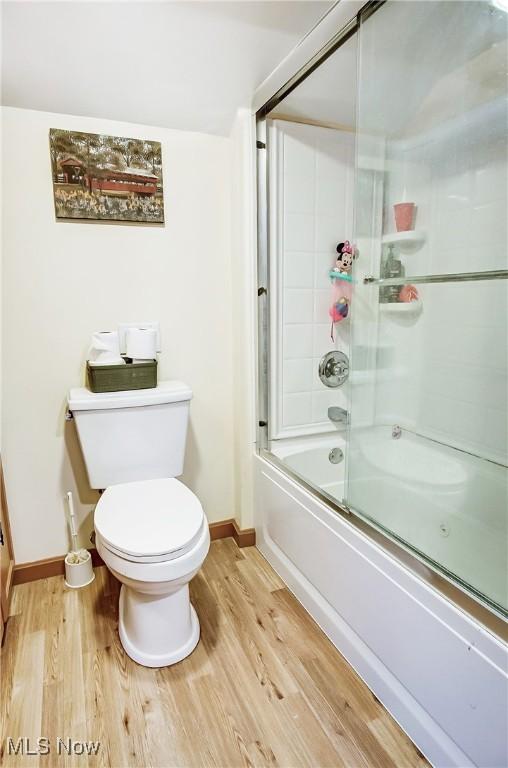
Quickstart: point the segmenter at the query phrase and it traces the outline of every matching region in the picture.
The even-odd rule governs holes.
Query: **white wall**
[[[3,238],[3,457],[16,560],[21,563],[64,553],[68,547],[62,495],[70,488],[77,497],[81,544],[87,544],[96,494],[88,488],[73,426],[64,423],[65,399],[68,388],[82,383],[88,338],[93,330],[115,327],[120,320],[160,319],[164,351],[160,358],[160,379],[178,378],[188,382],[194,391],[184,481],[199,495],[210,521],[233,517],[232,313],[230,247],[230,141],[224,138],[109,121],[7,108],[3,110],[4,219]],[[49,127],[107,133],[162,141],[166,223],[163,227],[55,221],[48,142]]]
[[[3,377],[2,354],[2,320],[2,291],[3,269],[3,247],[0,247],[0,449],[1,451],[2,439],[2,393]],[[3,228],[3,185],[0,183],[0,240],[3,244],[2,236]],[[0,178],[3,178],[3,153],[0,151]],[[0,147],[2,144],[3,126],[3,122],[0,118]],[[0,20],[0,32],[1,30],[1,18]]]
[[[233,361],[234,411],[235,509],[235,515],[244,529],[253,526],[253,455],[256,449],[256,290],[257,260],[255,120],[250,110],[242,109],[237,113],[230,137],[231,144],[231,234]]]
[[[507,451],[508,399],[507,359],[508,297],[505,280],[417,286],[423,301],[423,312],[416,320],[407,324],[383,317],[380,326],[379,343],[391,349],[390,364],[398,375],[379,386],[377,401],[377,417],[383,423],[397,421],[424,434],[478,455],[505,464]],[[401,200],[404,195],[418,204],[416,228],[425,233],[426,242],[418,252],[402,256],[407,275],[506,269],[508,233],[506,214],[508,199],[506,180],[507,156],[505,130],[506,108],[494,102],[476,113],[468,113],[457,126],[447,124],[412,143],[395,143],[389,150],[387,160],[389,170],[385,212],[386,228],[393,229],[392,204]]]
[[[326,414],[330,404],[347,408],[347,385],[337,389],[327,389],[319,379],[318,370],[320,358],[335,347],[349,353],[349,319],[335,325],[335,342],[330,338],[331,322],[328,312],[333,298],[329,270],[335,266],[337,243],[352,238],[354,159],[354,134],[316,126],[275,120],[270,129],[271,169],[277,177],[271,183],[271,258],[272,272],[276,277],[276,291],[272,293],[272,360],[278,375],[272,376],[273,392],[272,437],[307,434],[334,429]]]
[[[389,3],[365,25],[361,40],[362,68],[358,140],[361,147],[378,152],[368,137],[386,137],[386,151],[380,169],[386,187],[375,196],[379,210],[384,197],[384,233],[394,232],[393,203],[405,201],[417,203],[416,229],[423,232],[426,242],[417,252],[401,254],[409,284],[410,276],[505,269],[508,264],[506,123],[508,116],[504,83],[495,76],[505,58],[506,29],[503,13],[481,3]],[[365,314],[359,318],[374,353],[375,391],[372,398],[379,424],[400,424],[443,443],[506,464],[507,444],[507,341],[508,313],[506,280],[422,285],[417,286],[424,306],[421,315],[393,314],[383,306],[378,316]],[[357,216],[368,207],[368,192],[375,184],[363,184]],[[379,274],[379,250],[372,249],[371,275]],[[375,308],[377,289],[362,288],[362,294],[370,297]],[[427,34],[438,25],[442,35]],[[444,38],[447,42],[447,55],[441,55]],[[373,243],[377,234],[375,225],[370,227]],[[405,47],[397,45],[404,30]],[[474,30],[474,34],[463,36],[464,28]],[[357,353],[352,366],[358,372]],[[355,329],[355,354],[359,336]]]

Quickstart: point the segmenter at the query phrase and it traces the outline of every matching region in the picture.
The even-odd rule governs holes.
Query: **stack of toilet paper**
[[[119,336],[117,331],[102,331],[93,333],[90,347],[88,351],[88,359],[91,365],[112,365],[125,363],[125,360],[120,356]]]
[[[106,365],[125,364],[125,359],[121,356],[120,349],[119,335],[117,331],[101,331],[93,334],[88,354],[88,359],[91,365]],[[127,358],[131,358],[134,363],[150,361],[156,359],[157,347],[157,332],[154,328],[131,327],[126,330],[125,342]]]
[[[157,345],[157,336],[156,331],[152,328],[137,328],[133,327],[126,330],[126,351],[127,357],[131,358],[134,363],[139,362],[144,362],[156,359]]]

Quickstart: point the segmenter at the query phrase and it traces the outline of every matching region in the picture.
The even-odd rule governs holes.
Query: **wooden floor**
[[[61,576],[15,587],[2,655],[2,730],[3,765],[21,768],[43,766],[198,766],[288,766],[347,766],[351,768],[402,768],[428,765],[423,757],[323,634],[255,548],[238,549],[232,538],[214,542],[204,567],[191,584],[192,598],[201,621],[202,639],[192,656],[172,667],[155,670],[140,667],[124,654],[117,635],[118,584],[104,567],[97,569],[95,583],[81,591],[66,590]],[[52,751],[47,757],[7,755],[8,736],[16,741],[19,736],[30,737],[32,750],[36,737],[49,737]],[[57,737],[79,741],[101,741],[97,756],[56,755]]]

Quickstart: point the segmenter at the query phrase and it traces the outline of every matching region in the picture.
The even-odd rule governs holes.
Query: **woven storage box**
[[[157,360],[140,363],[130,363],[115,365],[91,365],[87,360],[87,386],[93,393],[100,393],[153,388],[157,387]]]

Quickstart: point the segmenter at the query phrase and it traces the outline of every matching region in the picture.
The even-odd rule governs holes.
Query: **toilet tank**
[[[182,474],[190,403],[192,392],[188,386],[178,381],[159,382],[157,388],[140,390],[105,393],[93,393],[84,388],[71,389],[68,398],[68,407],[74,418],[91,488],[103,489],[115,484],[152,479],[177,477]]]

